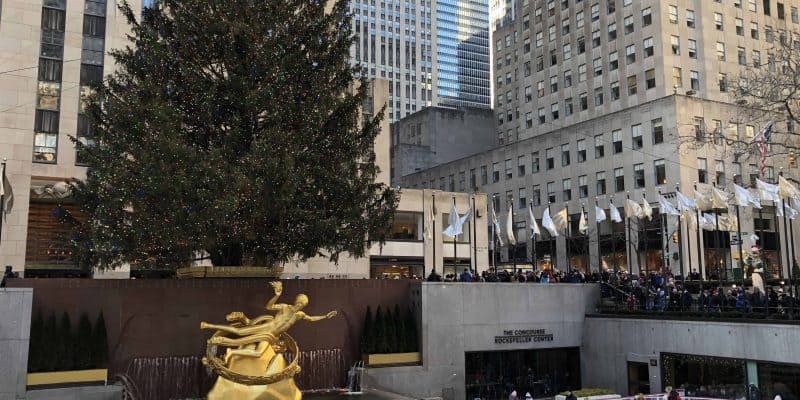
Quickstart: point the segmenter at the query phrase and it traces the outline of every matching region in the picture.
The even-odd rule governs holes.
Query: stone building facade
[[[402,177],[404,187],[445,188],[457,175],[466,174],[469,189],[488,193],[499,216],[510,207],[517,213],[515,231],[528,243],[500,249],[498,262],[514,260],[544,268],[630,268],[633,272],[658,270],[668,267],[673,271],[696,272],[708,277],[733,277],[740,255],[737,235],[726,232],[693,232],[683,220],[679,231],[675,217],[632,224],[630,232],[625,224],[601,223],[599,235],[594,224],[594,203],[607,210],[611,201],[622,208],[628,195],[641,204],[644,195],[656,210],[658,192],[672,198],[677,184],[687,194],[697,181],[702,192],[716,184],[730,192],[733,181],[749,185],[757,173],[758,153],[734,147],[759,135],[768,120],[751,118],[736,103],[729,83],[744,71],[759,68],[776,69],[770,50],[776,41],[798,34],[797,2],[754,1],[718,2],[519,0],[514,18],[499,26],[494,35],[495,149]],[[791,232],[785,232],[781,219],[774,218],[775,209],[767,207],[754,217],[750,208],[741,209],[740,224],[744,241],[743,254],[751,248],[750,234],[760,235],[775,276],[789,277],[786,243]],[[530,242],[528,205],[538,220],[550,202],[552,213],[568,207],[575,233],[551,239],[545,231],[535,245]],[[782,166],[786,176],[797,179],[798,171],[785,155],[769,156],[764,180],[775,180]],[[577,235],[579,213],[584,205],[590,222],[588,235]],[[795,131],[794,125],[776,115],[773,132],[784,134]]]

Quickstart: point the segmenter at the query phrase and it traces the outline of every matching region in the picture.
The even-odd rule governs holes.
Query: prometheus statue
[[[334,310],[323,316],[310,316],[301,311],[308,303],[308,296],[299,293],[293,304],[276,303],[282,292],[282,282],[271,282],[275,294],[267,303],[265,307],[267,311],[277,312],[273,315],[264,315],[251,319],[247,317],[241,312],[233,312],[225,316],[230,325],[210,324],[202,321],[199,328],[217,330],[208,341],[206,355],[203,359],[203,363],[214,371],[219,377],[208,395],[208,400],[226,399],[249,400],[299,400],[302,396],[294,381],[294,376],[301,370],[298,365],[299,349],[293,338],[286,333],[289,328],[301,320],[314,322],[335,317],[337,313]],[[224,360],[216,355],[217,346],[227,347]],[[292,360],[288,365],[283,355],[287,351],[293,354]]]

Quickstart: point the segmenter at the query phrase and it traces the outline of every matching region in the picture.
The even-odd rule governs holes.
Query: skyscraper
[[[424,107],[434,105],[457,107],[467,106],[488,108],[490,104],[489,37],[489,13],[488,0],[431,0],[411,1],[389,0],[352,0],[351,5],[355,41],[351,51],[353,62],[361,65],[365,74],[369,77],[389,80],[390,100],[386,116],[391,121],[395,121]]]

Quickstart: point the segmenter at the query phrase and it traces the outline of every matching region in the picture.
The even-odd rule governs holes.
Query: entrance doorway
[[[636,362],[628,361],[628,393],[631,395],[635,395],[639,393],[646,394],[650,394],[649,367],[647,363],[643,362]]]

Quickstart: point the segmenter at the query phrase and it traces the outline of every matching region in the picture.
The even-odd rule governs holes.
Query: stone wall
[[[28,288],[9,288],[0,290],[0,400],[24,399],[27,379],[27,366],[30,330],[33,290]]]
[[[422,324],[421,335],[423,366],[379,368],[368,369],[367,383],[372,387],[418,398],[437,397],[442,395],[443,390],[452,388],[455,394],[454,398],[464,398],[465,366],[465,353],[477,351],[496,351],[569,347],[580,347],[585,315],[593,310],[599,297],[599,287],[591,284],[582,285],[576,284],[463,283],[424,283],[421,287],[420,296]],[[495,343],[495,336],[502,336],[504,330],[525,330],[544,329],[546,333],[554,335],[552,341],[524,343]]]
[[[755,323],[632,319],[621,318],[587,317],[583,327],[583,345],[581,351],[581,367],[584,387],[596,387],[609,388],[621,394],[628,394],[627,361],[648,362],[657,359],[657,365],[649,367],[651,392],[656,393],[662,391],[660,357],[661,352],[723,357],[797,364],[800,359],[800,347],[796,344],[800,336],[800,328],[794,325]]]

